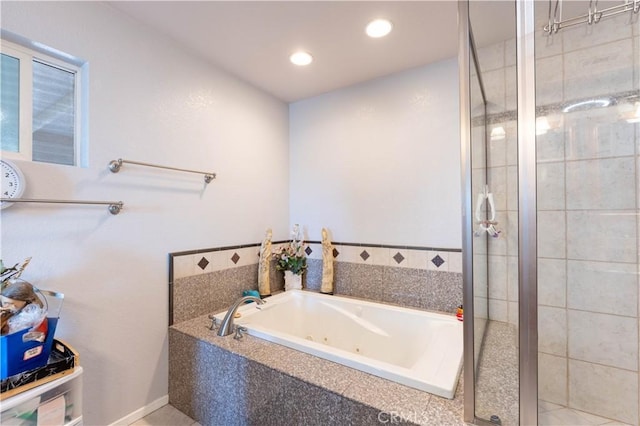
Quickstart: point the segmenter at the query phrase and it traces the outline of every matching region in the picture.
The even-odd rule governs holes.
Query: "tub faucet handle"
[[[209,330],[213,331],[217,329],[218,329],[218,322],[217,317],[216,319],[214,315],[209,315],[208,318],[212,320],[212,323],[210,327],[209,326]]]
[[[235,330],[235,334],[234,339],[236,340],[240,340],[244,337],[244,333],[248,331],[246,327],[241,326],[237,326]]]

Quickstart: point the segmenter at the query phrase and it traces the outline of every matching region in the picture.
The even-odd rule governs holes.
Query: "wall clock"
[[[1,173],[0,177],[1,183],[1,198],[20,198],[24,192],[26,184],[24,175],[18,167],[13,163],[7,160],[2,159],[0,162],[0,167]],[[0,209],[3,209],[12,205],[13,203],[3,201],[0,204]]]

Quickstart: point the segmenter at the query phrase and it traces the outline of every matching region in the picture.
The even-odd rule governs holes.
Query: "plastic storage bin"
[[[52,424],[68,426],[75,426],[82,425],[82,375],[83,371],[81,367],[76,367],[72,373],[4,400],[0,404],[2,425],[23,426],[34,426],[38,424]]]

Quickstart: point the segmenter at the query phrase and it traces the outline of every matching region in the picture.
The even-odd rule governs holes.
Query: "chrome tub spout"
[[[252,296],[244,296],[238,300],[230,307],[220,325],[218,331],[217,336],[227,336],[233,333],[235,328],[234,321],[234,316],[238,308],[247,301],[253,301],[260,305],[265,303],[262,299]]]

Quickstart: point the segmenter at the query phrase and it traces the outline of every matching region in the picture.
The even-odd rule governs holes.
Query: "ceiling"
[[[452,1],[214,1],[117,1],[108,3],[139,21],[173,38],[194,54],[286,102],[292,102],[368,80],[455,56],[457,47],[457,3]],[[389,36],[379,39],[369,38],[364,32],[367,22],[382,16],[392,21],[394,28]],[[314,56],[314,62],[306,67],[293,66],[288,60],[289,54],[298,49],[306,50]]]
[[[187,50],[230,73],[286,102],[293,102],[372,79],[457,56],[457,4],[456,0],[434,1],[211,1],[107,1],[111,6],[175,40]],[[475,0],[471,2],[471,17],[476,43],[479,47],[515,37],[515,1]],[[367,23],[380,16],[391,20],[394,27],[389,36],[379,39],[368,38],[363,30]],[[314,56],[314,63],[305,67],[294,66],[288,61],[289,54],[298,49],[306,50]],[[587,11],[589,0],[564,0],[565,16],[576,16]],[[536,19],[541,22],[547,19],[549,0],[536,0]],[[621,2],[604,0],[600,4]]]

